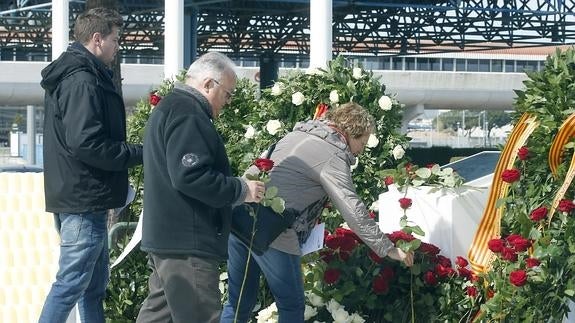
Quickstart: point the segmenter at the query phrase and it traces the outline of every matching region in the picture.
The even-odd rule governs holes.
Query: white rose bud
[[[271,89],[271,95],[276,96],[278,96],[282,94],[283,90],[283,84],[280,82],[276,82]]]
[[[367,142],[367,147],[369,148],[373,148],[377,146],[379,142],[378,138],[373,134],[370,134],[369,138]]]
[[[266,125],[266,129],[269,134],[274,135],[281,129],[282,125],[280,121],[276,119],[272,120],[269,120]]]
[[[297,106],[301,105],[304,101],[305,100],[305,96],[300,92],[299,91],[292,94],[292,103]]]
[[[326,307],[330,313],[333,313],[338,310],[341,306],[335,299],[331,299],[328,303]]]
[[[396,145],[393,150],[392,153],[395,159],[396,160],[402,159],[405,153],[405,152],[404,148],[400,145]]]
[[[392,100],[388,96],[384,95],[383,96],[382,95],[378,101],[378,104],[381,109],[386,111],[391,109],[392,107]]]
[[[353,75],[352,73],[353,78],[357,79],[361,79],[362,77],[362,69],[358,67],[354,67],[356,68],[353,68]]]
[[[338,103],[339,101],[339,95],[337,91],[338,90],[332,90],[329,95],[330,102],[333,103]]]
[[[245,138],[250,139],[254,137],[255,133],[255,129],[252,125],[248,125],[246,128],[246,130],[244,136]]]

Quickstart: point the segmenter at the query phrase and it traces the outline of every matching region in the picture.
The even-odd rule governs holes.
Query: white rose
[[[305,100],[305,96],[300,92],[299,91],[292,94],[292,103],[297,106],[301,105],[304,101]]]
[[[353,72],[352,74],[353,78],[357,79],[361,79],[362,77],[362,69],[358,67],[354,67],[356,68],[353,68]]]
[[[254,137],[255,133],[255,129],[252,125],[248,125],[246,128],[246,130],[244,136],[245,138],[250,139]]]
[[[379,210],[379,204],[377,201],[372,203],[369,209],[374,212],[378,212]]]
[[[392,107],[392,102],[391,98],[385,95],[382,95],[378,101],[378,104],[381,109],[386,111],[391,109]]]
[[[329,95],[330,102],[333,103],[338,103],[339,101],[339,95],[337,91],[338,90],[332,90]]]
[[[370,134],[367,144],[368,149],[369,148],[373,148],[377,146],[379,142],[378,138],[373,134]]]
[[[269,120],[266,125],[266,129],[269,134],[274,135],[281,129],[282,125],[280,121],[276,119],[272,119],[274,120]]]
[[[304,316],[304,320],[306,320],[306,321],[313,317],[318,313],[316,308],[310,306],[306,304],[305,307]]]
[[[338,310],[341,306],[335,299],[331,299],[328,303],[326,307],[329,312],[332,313]]]
[[[334,320],[334,323],[350,323],[350,316],[348,312],[342,307],[341,307],[335,311],[331,313]]]
[[[310,292],[307,296],[309,301],[312,305],[316,307],[320,307],[324,305],[324,301],[323,301],[322,297],[314,293]]]
[[[359,314],[355,313],[351,315],[351,323],[364,323],[365,321]]]
[[[276,96],[278,96],[282,94],[283,90],[283,84],[280,82],[276,82],[271,89],[271,95]]]
[[[398,146],[395,146],[392,152],[393,156],[394,156],[395,160],[399,160],[399,159],[403,158],[404,154],[405,154],[405,150],[404,149],[401,145],[396,145]]]

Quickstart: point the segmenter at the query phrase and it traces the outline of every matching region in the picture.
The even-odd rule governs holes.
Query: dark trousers
[[[136,322],[141,323],[169,322],[178,323],[214,323],[219,322],[221,310],[221,297],[219,287],[219,276],[218,261],[209,259],[180,255],[164,255],[149,253],[148,265],[152,270],[149,279],[149,294],[142,305]]]

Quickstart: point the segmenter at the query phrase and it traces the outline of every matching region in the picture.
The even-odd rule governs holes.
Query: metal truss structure
[[[412,55],[460,51],[482,51],[495,49],[575,44],[575,1],[569,0],[333,0],[333,52],[351,55],[379,56],[392,55]],[[196,35],[197,49],[199,53],[211,50],[226,52],[233,57],[258,57],[265,55],[288,57],[309,56],[310,0],[278,0],[256,1],[224,0],[185,0],[186,15],[197,18]],[[0,52],[13,51],[22,55],[50,56],[51,38],[51,13],[48,1],[26,1],[29,10],[9,10],[7,0],[0,0]],[[139,57],[162,57],[164,46],[164,0],[130,0],[118,2],[126,23],[122,41],[122,56]],[[71,23],[84,6],[82,1],[71,1]]]

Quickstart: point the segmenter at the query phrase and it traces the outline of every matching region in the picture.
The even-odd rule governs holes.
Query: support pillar
[[[187,68],[196,59],[197,53],[197,25],[198,27],[197,18],[198,12],[197,8],[192,7],[190,10],[186,10],[184,18],[184,68]]]
[[[274,82],[278,79],[278,63],[276,59],[272,53],[268,54],[262,54],[260,57],[260,68],[259,72],[260,82],[260,89],[268,88],[273,86]]]
[[[310,2],[310,63],[309,68],[323,68],[327,66],[327,62],[332,59],[332,0],[314,0]]]
[[[52,0],[52,55],[51,60],[57,59],[67,48],[69,44],[69,0]]]
[[[165,17],[164,23],[165,27],[164,58],[164,78],[174,78],[183,69],[184,55],[183,49],[184,39],[184,0],[172,0],[168,1],[165,1]]]
[[[30,165],[36,165],[36,138],[35,115],[35,106],[29,104],[27,107],[27,154],[27,163]]]

